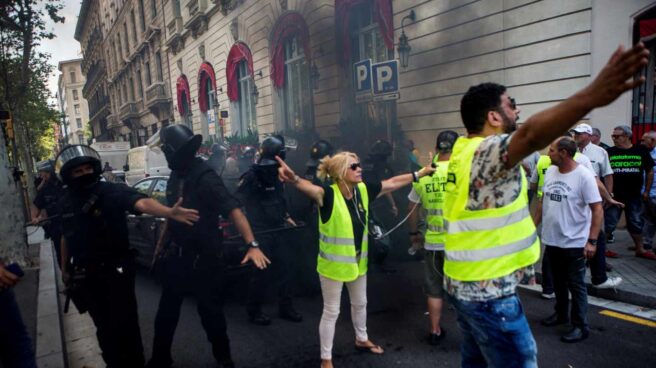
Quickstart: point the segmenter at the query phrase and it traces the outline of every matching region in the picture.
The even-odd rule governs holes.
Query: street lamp
[[[409,55],[411,48],[408,42],[408,39],[404,31],[404,20],[408,19],[414,22],[415,20],[415,13],[412,9],[409,14],[404,17],[401,22],[402,32],[399,38],[397,49],[401,63],[402,67],[406,68],[408,65]]]
[[[319,90],[318,89],[318,83],[320,76],[320,75],[316,62],[317,55],[319,56],[323,56],[323,50],[321,47],[313,53],[311,69],[310,70],[310,74],[312,89],[315,91]]]
[[[254,80],[253,78],[252,84],[253,82],[251,94],[253,101],[254,105],[257,105],[258,103],[259,96],[259,92]]]

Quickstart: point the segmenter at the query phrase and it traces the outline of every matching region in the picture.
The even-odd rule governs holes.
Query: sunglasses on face
[[[614,139],[619,139],[621,137],[627,136],[625,135],[613,135],[615,134],[611,135],[611,138]]]
[[[517,106],[516,101],[514,98],[511,97],[509,98],[510,106],[513,110],[515,110]]]
[[[353,171],[355,171],[362,166],[361,165],[360,163],[354,163],[349,166],[349,168]]]

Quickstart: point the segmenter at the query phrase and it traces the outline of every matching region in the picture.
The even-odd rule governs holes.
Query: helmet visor
[[[57,157],[55,167],[58,174],[64,165],[72,160],[79,158],[86,157],[95,159],[100,161],[101,159],[97,151],[90,147],[85,145],[70,145],[65,148],[61,151]]]

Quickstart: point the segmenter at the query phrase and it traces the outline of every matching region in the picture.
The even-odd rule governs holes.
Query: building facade
[[[122,141],[129,141],[133,147],[145,144],[146,140],[160,128],[168,124],[171,118],[171,98],[167,87],[168,67],[162,41],[163,17],[161,0],[112,0],[94,1],[88,0],[83,2],[82,11],[87,10],[90,16],[79,17],[78,26],[81,30],[79,40],[91,39],[92,31],[83,31],[97,29],[102,36],[102,47],[105,55],[90,53],[89,59],[97,58],[95,62],[89,62],[89,73],[93,74],[95,65],[99,76],[95,85],[89,85],[89,93],[99,96],[98,122],[100,127],[96,133],[103,134],[102,125],[104,124],[109,140]],[[97,20],[93,20],[96,15],[94,9],[98,9]]]
[[[640,39],[653,42],[641,25],[653,18],[653,1],[639,0],[618,3],[607,0],[495,0],[455,2],[440,0],[183,0],[128,1],[108,0],[114,5],[104,42],[112,113],[108,122],[118,138],[127,137],[139,144],[154,131],[153,127],[175,122],[188,125],[208,143],[242,136],[278,132],[297,137],[323,137],[342,147],[363,154],[376,139],[387,139],[397,147],[412,139],[427,163],[436,135],[445,128],[463,132],[459,110],[460,98],[471,85],[489,81],[505,84],[522,109],[521,117],[527,117],[568,97],[587,84],[620,43],[628,45]],[[607,135],[617,123],[652,121],[655,112],[652,71],[646,89],[627,94],[617,102],[585,118]],[[361,76],[355,73],[355,65],[365,60],[381,66],[399,59],[398,73],[392,73],[399,92],[375,95],[363,90]],[[381,71],[378,80],[388,75]]]
[[[85,77],[81,70],[82,59],[73,59],[59,62],[58,69],[61,73],[58,80],[58,99],[62,116],[63,133],[68,144],[87,144],[90,135],[86,133],[89,120],[89,113],[88,104],[82,93],[83,88],[85,85]]]

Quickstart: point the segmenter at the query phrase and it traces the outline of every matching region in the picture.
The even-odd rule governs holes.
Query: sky
[[[52,31],[57,37],[51,40],[44,40],[38,48],[41,51],[46,52],[51,54],[50,64],[54,65],[53,73],[49,79],[48,87],[53,97],[57,91],[57,80],[60,73],[57,67],[60,61],[73,59],[82,57],[81,51],[81,47],[78,41],[74,39],[74,35],[79,12],[81,4],[81,0],[63,0],[64,8],[58,15],[65,17],[64,25],[60,23],[54,24],[51,20],[47,24],[48,29]]]

